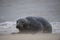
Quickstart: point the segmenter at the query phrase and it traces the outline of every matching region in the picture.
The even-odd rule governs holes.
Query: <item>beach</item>
[[[60,40],[60,34],[56,34],[44,33],[37,33],[35,34],[14,34],[4,35],[0,35],[0,40]]]

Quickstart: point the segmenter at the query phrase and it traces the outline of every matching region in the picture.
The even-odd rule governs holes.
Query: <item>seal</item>
[[[41,31],[39,32],[43,31],[45,33],[46,32],[47,33],[51,33],[52,31],[52,27],[50,23],[45,19],[41,17],[37,17],[27,16],[29,17],[22,18],[17,20],[16,24],[16,28],[19,29],[20,33],[22,31],[29,31],[30,32],[31,31],[36,32]]]

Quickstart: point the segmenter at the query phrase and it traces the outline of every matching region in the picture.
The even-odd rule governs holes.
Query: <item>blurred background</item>
[[[31,16],[38,16],[43,17],[49,21],[51,23],[52,27],[52,33],[60,33],[60,0],[0,0],[0,34],[7,34],[15,32],[15,33],[19,31],[16,29],[16,20],[22,17]]]
[[[46,18],[48,21],[53,22],[51,21],[56,22],[60,22],[60,0],[0,0],[0,22],[9,21],[14,21],[19,18],[21,17],[30,16],[40,16]]]

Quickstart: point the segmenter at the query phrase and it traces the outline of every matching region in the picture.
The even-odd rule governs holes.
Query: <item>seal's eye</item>
[[[18,24],[18,21],[17,22]]]

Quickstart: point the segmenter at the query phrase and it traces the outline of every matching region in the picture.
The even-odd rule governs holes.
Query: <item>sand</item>
[[[27,33],[29,34],[22,33],[24,34],[20,33],[22,34],[12,34],[4,35],[0,35],[0,40],[60,40],[60,34],[53,34],[45,33],[41,33],[31,34]]]

